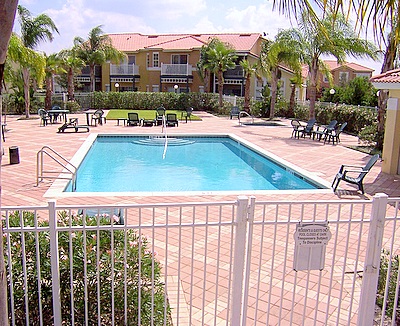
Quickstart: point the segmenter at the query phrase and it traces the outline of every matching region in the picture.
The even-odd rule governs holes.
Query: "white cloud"
[[[225,17],[226,21],[230,21],[234,22],[233,28],[237,31],[264,32],[268,34],[270,38],[276,35],[279,29],[291,27],[291,23],[286,17],[282,16],[276,11],[272,11],[272,6],[269,4],[261,4],[257,6],[252,5],[242,10],[239,10],[235,8],[230,9]]]

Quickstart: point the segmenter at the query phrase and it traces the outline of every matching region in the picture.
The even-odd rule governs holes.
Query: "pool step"
[[[163,137],[151,137],[149,138],[136,140],[131,143],[143,145],[158,146],[164,146],[165,144],[165,138]],[[186,139],[178,138],[171,138],[167,137],[168,146],[179,146],[192,144],[196,141]]]

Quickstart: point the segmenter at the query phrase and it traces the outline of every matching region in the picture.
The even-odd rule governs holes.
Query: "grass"
[[[119,118],[127,118],[129,112],[134,112],[138,113],[139,117],[139,119],[143,119],[147,120],[154,119],[156,116],[156,111],[150,110],[133,110],[115,109],[111,109],[113,110],[109,110],[107,116],[107,120],[115,120]],[[182,115],[182,111],[180,110],[166,110],[166,113],[175,113],[177,116],[178,120],[185,120],[185,112],[183,116]],[[191,117],[191,121],[202,121],[200,120],[202,119],[197,116],[192,114]]]

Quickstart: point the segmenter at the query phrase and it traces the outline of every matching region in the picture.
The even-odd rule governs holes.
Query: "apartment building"
[[[245,78],[242,67],[238,64],[244,57],[253,64],[258,60],[263,39],[261,34],[257,33],[190,34],[172,34],[146,35],[138,33],[122,33],[120,34],[109,34],[112,41],[113,46],[127,55],[125,62],[118,64],[107,63],[100,67],[96,67],[96,90],[109,91],[178,92],[218,92],[218,83],[216,76],[212,75],[209,83],[205,83],[200,77],[197,71],[197,64],[200,58],[200,51],[202,46],[207,44],[211,38],[217,38],[224,42],[228,43],[235,49],[237,57],[235,68],[224,72],[223,94],[229,95],[244,96]],[[282,76],[281,80],[283,97],[290,97],[290,79],[294,74],[282,66]],[[266,79],[253,76],[250,88],[252,97],[260,99],[260,91],[267,83]],[[88,69],[83,69],[81,75],[77,78],[88,91],[90,78]]]

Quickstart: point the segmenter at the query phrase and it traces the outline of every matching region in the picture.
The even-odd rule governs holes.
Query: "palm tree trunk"
[[[246,111],[248,114],[250,111],[250,80],[251,76],[248,74],[246,77],[245,85],[244,100],[244,107],[243,105],[244,111]]]
[[[288,117],[294,117],[295,98],[295,95],[296,85],[292,83],[291,86],[291,91],[289,104]]]
[[[29,118],[30,116],[30,111],[29,113],[30,107],[30,99],[29,86],[29,82],[30,76],[28,68],[22,68],[23,81],[24,85],[24,90],[25,108],[25,114],[26,118]]]
[[[0,80],[0,118],[2,115],[2,97],[3,77],[5,62],[7,54],[8,45],[12,30],[18,3],[18,0],[4,0],[0,2]],[[4,326],[9,325],[8,315],[7,284],[3,243],[3,234],[2,219],[0,219],[0,299],[0,326]],[[0,180],[1,178],[1,164],[3,155],[0,152]],[[0,187],[0,207],[1,205],[1,185]],[[1,151],[3,147],[1,143]]]
[[[315,118],[315,105],[316,99],[317,79],[317,75],[319,67],[318,64],[318,59],[313,59],[310,69],[309,73],[310,75],[310,100],[309,115],[309,119],[311,119]]]
[[[223,106],[223,74],[222,70],[219,70],[218,73],[218,84],[219,102],[219,107],[222,108]]]
[[[95,68],[94,64],[90,64],[92,65],[89,65],[90,71],[91,90],[91,92],[95,92]]]
[[[46,89],[45,104],[45,108],[46,110],[50,110],[52,105],[52,98],[51,100],[52,92],[52,79],[51,77],[47,77],[46,80]]]
[[[269,118],[272,119],[275,117],[275,105],[277,97],[277,89],[278,81],[277,83],[278,77],[278,70],[277,68],[273,68],[271,72],[271,94],[270,113]]]
[[[74,75],[73,70],[71,67],[68,69],[67,80],[67,85],[68,83],[67,89],[68,97],[68,101],[73,101],[74,99]]]

